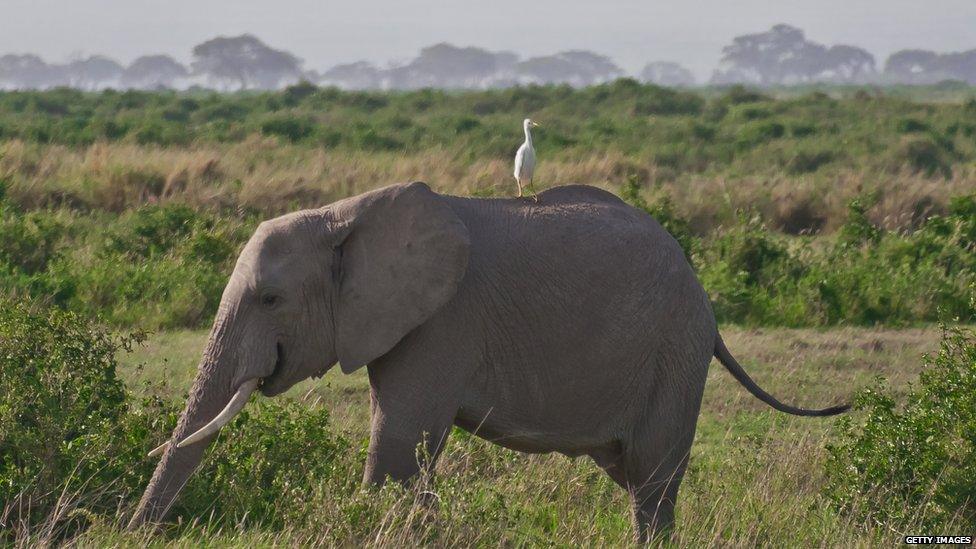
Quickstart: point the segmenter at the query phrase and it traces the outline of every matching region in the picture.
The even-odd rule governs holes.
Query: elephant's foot
[[[642,504],[634,503],[634,522],[637,544],[648,544],[655,541],[664,541],[670,538],[674,531],[674,503],[666,499],[647,501]]]

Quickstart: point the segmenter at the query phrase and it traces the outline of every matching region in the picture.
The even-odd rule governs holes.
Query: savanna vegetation
[[[952,101],[921,100],[884,90],[850,89],[761,93],[745,89],[677,91],[624,81],[588,88],[536,87],[480,92],[345,93],[301,84],[275,93],[78,92],[69,90],[0,93],[0,541],[19,545],[71,541],[84,545],[195,544],[620,545],[631,539],[625,496],[589,461],[511,453],[459,432],[451,440],[437,475],[408,488],[386,487],[377,495],[358,488],[367,436],[368,390],[364,376],[330,375],[276,400],[256,399],[222,434],[161,533],[120,531],[155,463],[144,454],[166,438],[176,419],[227,276],[238,251],[260,220],[398,181],[422,179],[441,192],[488,197],[515,194],[509,168],[524,115],[539,120],[537,187],[583,182],[603,187],[651,213],[679,240],[708,291],[730,346],[756,378],[773,393],[807,406],[842,400],[858,389],[856,412],[839,422],[785,418],[753,400],[719,368],[710,374],[692,464],[678,503],[678,545],[887,545],[904,533],[959,531],[976,518],[973,459],[976,448],[976,339],[960,325],[976,321],[976,93],[956,90]]]

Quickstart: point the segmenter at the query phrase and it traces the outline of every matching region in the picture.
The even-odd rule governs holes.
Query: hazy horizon
[[[575,6],[550,0],[527,4],[506,0],[485,3],[424,0],[408,4],[377,0],[334,5],[305,0],[280,0],[272,5],[267,2],[212,0],[204,4],[182,0],[167,2],[122,2],[118,0],[77,0],[68,4],[51,0],[7,0],[0,26],[0,53],[37,53],[49,61],[64,61],[85,55],[104,54],[126,63],[144,54],[164,53],[188,63],[191,46],[218,35],[253,34],[274,47],[287,50],[304,59],[306,69],[322,70],[336,64],[366,59],[379,65],[412,59],[422,47],[439,42],[514,52],[524,57],[571,49],[587,49],[609,56],[631,74],[651,60],[677,61],[692,70],[698,78],[706,78],[718,64],[722,48],[738,35],[763,31],[780,22],[803,28],[809,40],[830,45],[842,43],[864,47],[881,62],[893,51],[909,48],[954,51],[976,48],[972,27],[976,20],[976,3],[969,0],[939,0],[938,9],[909,0],[822,1],[817,3],[788,0],[776,3],[745,0],[734,5],[717,0],[706,0],[695,6],[616,0]]]

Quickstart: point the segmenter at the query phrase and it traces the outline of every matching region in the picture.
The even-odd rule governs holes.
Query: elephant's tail
[[[799,416],[831,416],[845,412],[850,408],[850,404],[846,404],[817,410],[799,408],[782,403],[757,385],[730,353],[720,335],[718,335],[715,344],[714,355],[739,383],[743,385],[750,393],[776,410]]]

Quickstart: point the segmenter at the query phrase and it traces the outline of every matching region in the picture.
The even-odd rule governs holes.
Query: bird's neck
[[[525,141],[528,145],[532,145],[532,139],[530,131],[530,128],[528,124],[525,124],[524,127]]]

